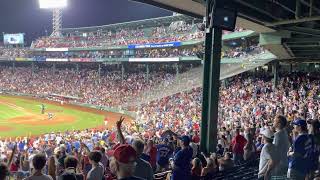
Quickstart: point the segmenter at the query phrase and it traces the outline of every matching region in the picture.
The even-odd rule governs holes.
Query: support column
[[[12,65],[12,73],[16,72],[15,71],[15,62],[13,62]]]
[[[292,63],[290,63],[290,67],[289,72],[292,73],[293,71],[293,67]]]
[[[56,70],[56,64],[54,63],[52,67],[52,73],[55,74]]]
[[[146,64],[146,78],[148,82],[149,80],[149,72],[150,74],[149,66],[150,65]]]
[[[279,77],[279,71],[278,73],[279,69],[279,61],[275,61],[273,64],[273,69],[272,67],[273,71],[273,77],[274,75],[273,84],[273,88],[276,89],[278,85]]]
[[[301,11],[301,5],[300,0],[296,0],[296,5],[295,14],[295,18],[298,19],[299,19]]]
[[[176,75],[178,78],[179,72],[179,66],[176,62],[175,66],[176,70]]]
[[[79,64],[76,64],[76,72],[78,75],[79,71]]]
[[[32,69],[32,77],[34,74],[34,62],[31,63]]]
[[[310,17],[312,17],[313,11],[313,0],[310,0],[309,14]]]
[[[216,152],[217,138],[217,134],[218,114],[219,96],[220,76],[221,51],[222,47],[222,29],[220,28],[214,28],[213,46],[212,53],[211,66],[210,81],[211,81],[209,89],[209,97],[208,126],[208,130],[207,137],[208,135],[207,144],[207,151],[208,149],[210,153]]]
[[[121,66],[121,75],[122,81],[124,78],[125,69],[122,63]]]
[[[201,132],[200,150],[205,153],[209,152],[207,148],[207,142],[208,136],[207,138],[208,128],[208,118],[209,102],[210,74],[211,71],[210,66],[211,57],[212,41],[212,30],[206,30],[205,41],[205,51],[203,63],[203,86],[202,107],[201,129],[200,134]],[[207,0],[206,3],[207,4],[206,13],[207,20],[206,21],[206,28],[208,28],[209,24],[208,19],[210,11],[210,0]]]
[[[100,85],[101,82],[101,64],[99,62],[98,67],[98,81]]]

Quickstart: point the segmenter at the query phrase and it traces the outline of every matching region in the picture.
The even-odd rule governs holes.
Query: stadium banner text
[[[129,62],[175,62],[179,61],[179,60],[178,56],[177,58],[129,58]]]
[[[157,43],[147,44],[137,45],[131,44],[133,45],[128,45],[128,49],[135,49],[150,48],[160,48],[173,47],[177,47],[181,46],[182,43],[180,42],[170,42],[166,43]]]
[[[67,48],[46,48],[46,51],[51,52],[65,52],[70,50]]]
[[[97,60],[93,58],[70,58],[70,60],[69,58],[70,62],[94,62]]]

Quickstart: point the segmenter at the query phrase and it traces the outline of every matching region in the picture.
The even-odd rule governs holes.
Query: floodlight
[[[39,0],[39,4],[40,8],[47,9],[61,9],[67,6],[67,0]]]

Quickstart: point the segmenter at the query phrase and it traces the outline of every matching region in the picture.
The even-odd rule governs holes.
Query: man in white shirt
[[[269,129],[265,129],[265,130],[261,132],[261,134],[263,137],[264,144],[265,144],[262,149],[261,152],[260,156],[259,169],[258,175],[259,179],[269,180],[273,174],[274,168],[278,161],[278,158],[276,154],[275,148],[276,148],[274,144],[272,144],[274,136],[274,133]]]
[[[275,145],[276,149],[276,153],[278,154],[279,158],[279,164],[276,165],[274,171],[275,175],[279,176],[283,176],[287,174],[288,166],[288,160],[287,153],[289,149],[290,145],[289,138],[286,128],[287,124],[287,119],[283,116],[279,116],[281,115],[277,116],[276,117],[274,121],[274,128],[276,129],[276,133],[274,135],[274,139],[273,144]]]

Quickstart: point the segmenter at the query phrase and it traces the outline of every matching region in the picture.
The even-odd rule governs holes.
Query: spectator
[[[291,147],[288,153],[289,160],[288,177],[288,178],[295,179],[305,179],[306,175],[310,172],[310,166],[312,163],[312,157],[309,156],[312,155],[311,151],[312,152],[314,147],[312,137],[308,135],[308,133],[307,124],[305,120],[299,119],[295,119],[292,124],[294,125],[294,131],[297,132],[297,136],[294,140],[292,148]]]
[[[207,163],[206,167],[203,168],[201,173],[201,177],[202,176],[212,177],[217,171],[219,167],[217,166],[219,165],[217,165],[215,160],[211,158],[207,158]]]
[[[156,171],[156,161],[157,153],[157,149],[154,145],[154,144],[153,140],[150,139],[149,141],[148,139],[146,154],[149,155],[150,159],[150,163],[154,171]]]
[[[274,140],[273,142],[276,148],[276,152],[278,155],[280,159],[279,158],[279,163],[275,166],[274,173],[274,175],[278,176],[282,176],[286,175],[288,168],[288,160],[287,153],[289,149],[290,145],[289,138],[286,128],[287,124],[287,121],[285,117],[280,115],[278,117],[277,115],[274,121],[274,125],[273,125],[276,131],[276,132],[274,135]]]
[[[134,174],[134,176],[144,179],[149,180],[153,180],[154,178],[153,170],[149,162],[146,161],[142,159],[141,160],[141,156],[143,152],[144,148],[144,143],[143,141],[139,139],[135,139],[132,145],[136,152],[137,153],[136,166]]]
[[[187,136],[183,136],[179,138],[180,142],[181,150],[178,151],[174,156],[174,165],[172,175],[172,180],[178,180],[183,179],[187,180],[190,179],[191,175],[191,163],[193,152],[192,148],[189,146],[190,142],[190,138]]]
[[[46,164],[46,159],[45,155],[41,154],[37,154],[33,157],[32,162],[34,169],[34,173],[32,175],[25,179],[26,180],[52,180],[54,179],[50,176],[43,174],[43,172],[42,171]]]
[[[0,163],[0,180],[6,180],[7,176],[9,176],[9,171],[7,165],[3,163]]]
[[[157,164],[160,168],[160,169],[164,170],[168,169],[169,165],[169,159],[173,151],[168,144],[169,139],[165,138],[157,145]]]
[[[89,161],[92,166],[92,169],[88,172],[87,176],[87,180],[99,180],[103,178],[104,176],[104,168],[100,162],[102,157],[101,152],[96,150],[89,153]]]
[[[244,148],[245,144],[246,146],[247,140],[241,135],[240,134],[240,130],[238,127],[236,130],[236,134],[232,141],[232,150],[235,163],[236,164],[240,164],[243,162]]]
[[[232,157],[231,153],[225,153],[223,157],[223,158],[218,159],[219,166],[219,170],[222,171],[224,171],[230,169],[234,167],[234,163],[232,159],[230,158]]]
[[[265,130],[261,132],[261,134],[263,137],[264,145],[261,151],[260,158],[259,167],[259,171],[258,175],[259,179],[262,179],[267,180],[271,178],[273,174],[274,168],[277,164],[278,162],[278,158],[276,154],[276,148],[274,144],[272,144],[274,137],[274,133],[269,129],[265,129]]]
[[[113,173],[116,174],[118,180],[142,180],[141,178],[137,177],[134,176],[134,170],[135,172],[137,154],[135,150],[132,146],[125,144],[123,144],[116,148],[114,152],[114,155],[110,162],[110,168]]]
[[[191,175],[191,177],[192,175],[191,180],[200,180],[202,168],[201,160],[197,158],[194,158],[192,161]]]
[[[56,171],[57,173],[55,158],[56,157],[52,156],[49,158],[48,165],[48,175],[49,175],[51,176],[53,180],[56,180]]]
[[[105,152],[105,148],[101,148],[100,150],[102,155],[101,162],[104,168],[108,167],[109,166],[109,162],[108,157],[107,157]]]
[[[83,180],[84,178],[82,174],[78,174],[76,170],[77,170],[78,162],[78,161],[75,157],[71,156],[67,156],[65,159],[64,163],[65,169],[63,173],[59,176],[58,180]]]

